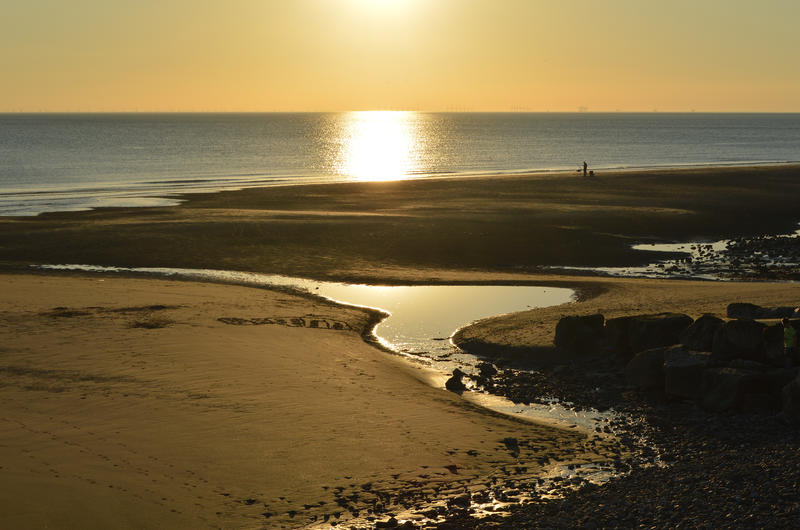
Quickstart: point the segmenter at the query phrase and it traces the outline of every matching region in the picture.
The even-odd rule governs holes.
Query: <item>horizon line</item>
[[[672,110],[668,111],[652,110],[536,110],[453,110],[389,109],[350,109],[346,110],[102,110],[98,111],[94,110],[0,110],[0,115],[60,114],[66,115],[109,114],[312,114],[335,113],[377,112],[407,112],[453,114],[800,114],[800,110],[780,111],[736,110]]]

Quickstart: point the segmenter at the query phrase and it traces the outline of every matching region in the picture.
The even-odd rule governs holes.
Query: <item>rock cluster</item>
[[[602,314],[563,317],[557,324],[554,342],[557,349],[568,354],[590,355],[602,350],[612,351],[619,359],[630,359],[633,354],[647,349],[671,345],[679,342],[680,334],[694,321],[688,316],[683,314],[662,313],[656,314],[621,317],[605,320]]]
[[[735,319],[727,321],[707,314],[694,321],[688,315],[667,313],[621,317],[605,320],[601,314],[563,317],[556,326],[555,345],[559,350],[572,355],[593,355],[604,354],[625,363],[624,373],[627,383],[633,387],[663,394],[672,398],[695,400],[708,410],[717,412],[746,409],[777,411],[782,409],[785,419],[795,421],[800,420],[793,404],[800,403],[800,382],[789,385],[798,376],[793,359],[784,359],[782,325],[778,323],[766,324],[753,318],[777,318],[794,315],[794,308],[763,308],[752,304],[736,303],[728,306],[727,313]],[[800,320],[791,320],[793,325],[800,328]]]
[[[796,368],[783,368],[781,326],[733,316],[729,321],[704,315],[681,330],[675,343],[633,352],[627,362],[611,344],[631,345],[630,321],[613,325],[610,333],[606,321],[601,339],[597,339],[596,318],[589,321],[590,334],[575,325],[581,320],[572,318],[567,328],[578,329],[579,336],[596,338],[596,351],[574,351],[568,365],[542,366],[540,372],[502,370],[485,381],[493,385],[494,392],[515,397],[519,401],[535,401],[535,396],[550,393],[581,407],[611,404],[621,415],[609,425],[620,441],[635,455],[626,474],[599,486],[587,484],[558,498],[533,497],[528,503],[513,507],[510,517],[487,516],[481,519],[464,514],[449,516],[440,529],[483,528],[640,527],[728,527],[793,528],[800,517],[800,502],[796,494],[800,485],[799,424],[784,420],[800,417],[800,378],[794,376]],[[758,315],[772,314],[780,308],[758,308]],[[645,439],[651,454],[644,454],[637,441]],[[566,333],[561,344],[575,344]],[[781,409],[781,414],[764,413]],[[734,313],[742,307],[731,306]]]
[[[638,467],[627,474],[601,485],[588,485],[555,499],[538,498],[513,510],[509,517],[469,518],[454,518],[436,527],[440,529],[608,528],[796,528],[800,512],[800,501],[796,495],[800,473],[800,460],[797,453],[797,430],[790,429],[771,418],[754,415],[705,415],[682,404],[665,409],[651,410],[647,421],[660,425],[656,438],[669,465]]]
[[[800,280],[800,233],[780,235],[766,235],[751,237],[742,237],[724,242],[724,248],[720,248],[716,245],[699,243],[689,245],[691,256],[666,261],[653,265],[660,276],[683,277],[701,277],[773,280]]]

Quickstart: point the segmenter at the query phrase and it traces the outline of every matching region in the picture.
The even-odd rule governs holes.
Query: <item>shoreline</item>
[[[399,179],[372,181],[338,176],[286,175],[270,175],[252,174],[217,177],[218,184],[206,189],[166,191],[162,193],[145,192],[126,197],[132,202],[138,202],[142,204],[119,206],[109,205],[89,206],[79,206],[66,210],[47,210],[25,215],[0,215],[0,218],[22,218],[53,214],[88,212],[105,209],[171,207],[180,206],[197,195],[204,195],[262,189],[279,188],[290,188],[300,186],[320,186],[412,181],[494,179],[512,178],[583,177],[579,170],[560,168],[544,169],[492,170],[476,172],[454,172],[444,171],[429,173],[411,174]],[[741,169],[800,168],[800,160],[794,161],[768,161],[689,163],[673,165],[625,166],[591,167],[596,176],[612,177],[634,173],[638,174],[690,171]],[[48,193],[62,194],[86,191],[86,185],[82,184],[76,188],[46,189],[13,189],[9,195],[24,195]],[[225,185],[224,179],[257,179],[257,181],[246,185]],[[112,192],[108,185],[95,190],[99,192]],[[132,193],[122,184],[119,193]],[[171,179],[162,183],[181,183],[181,180]],[[150,183],[161,184],[158,180],[147,179]],[[203,180],[215,181],[215,177],[204,177]],[[112,198],[111,202],[119,202],[119,198]],[[187,183],[196,182],[190,178]]]

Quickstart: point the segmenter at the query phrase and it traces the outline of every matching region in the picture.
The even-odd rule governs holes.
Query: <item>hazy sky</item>
[[[574,111],[581,107],[599,111],[800,111],[800,0],[151,0],[0,0],[0,111],[178,111],[365,110],[369,109]]]

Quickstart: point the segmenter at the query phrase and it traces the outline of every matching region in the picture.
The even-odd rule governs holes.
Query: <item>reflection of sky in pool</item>
[[[501,314],[572,302],[574,293],[571,289],[531,286],[451,285],[397,286],[376,286],[325,282],[284,276],[221,270],[164,268],[129,268],[82,265],[45,265],[41,268],[109,272],[138,272],[231,282],[253,285],[269,285],[295,287],[342,303],[380,309],[392,315],[377,325],[375,333],[384,345],[400,352],[433,356],[437,350],[453,352],[448,339],[456,329],[479,319]]]
[[[394,349],[410,353],[431,353],[443,345],[456,329],[478,319],[500,314],[572,302],[574,292],[568,289],[522,286],[466,286],[444,285],[416,286],[373,286],[324,283],[315,292],[331,299],[347,303],[379,308],[391,313],[390,317],[380,323],[374,331],[379,338]]]

